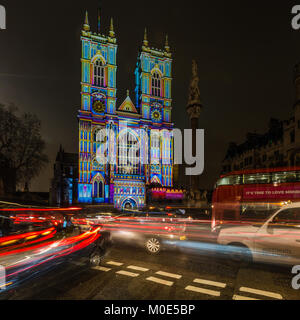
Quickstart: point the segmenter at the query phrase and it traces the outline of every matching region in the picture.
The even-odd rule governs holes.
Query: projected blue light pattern
[[[117,42],[114,30],[113,20],[111,18],[108,36],[101,34],[99,28],[97,33],[91,31],[87,12],[81,35],[82,50],[81,67],[81,107],[78,112],[79,128],[79,173],[78,200],[82,203],[113,203],[117,208],[126,206],[138,208],[145,206],[146,186],[152,183],[156,183],[163,187],[173,187],[173,144],[171,116],[171,76],[172,59],[167,37],[164,50],[149,48],[146,29],[142,46],[138,55],[135,73],[135,106],[128,91],[124,101],[118,107],[116,98]],[[101,129],[109,129],[115,140],[110,135],[106,141],[101,135]],[[129,151],[132,144],[137,145],[139,150],[133,156]],[[115,159],[115,164],[109,164],[102,161],[104,156]]]

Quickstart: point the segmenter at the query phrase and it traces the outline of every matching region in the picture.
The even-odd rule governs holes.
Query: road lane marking
[[[181,275],[175,274],[162,271],[158,271],[157,273],[156,271],[156,274],[169,277],[179,279],[183,276]]]
[[[174,282],[165,280],[159,278],[153,277],[149,277],[145,279],[151,281],[161,284],[163,284],[168,286],[172,286]]]
[[[235,300],[260,300],[258,299],[252,298],[238,295],[234,295],[232,299]]]
[[[129,272],[124,270],[121,270],[116,272],[118,274],[129,276],[132,277],[136,277],[140,275],[137,273]]]
[[[198,287],[192,286],[190,286],[190,285],[186,287],[185,290],[191,291],[199,293],[203,293],[209,295],[216,296],[220,296],[220,292],[218,291],[211,290]]]
[[[107,262],[106,263],[106,264],[115,265],[116,266],[120,266],[124,264],[119,262],[113,261],[109,261]]]
[[[111,270],[111,268],[108,268],[100,266],[96,266],[91,269],[102,271],[107,272]]]
[[[283,298],[280,294],[272,292],[260,290],[246,287],[240,287],[239,291],[246,292],[255,294],[269,297],[279,299],[283,299]]]
[[[196,279],[193,280],[193,282],[203,284],[219,287],[224,288],[226,287],[226,284],[224,283],[208,280],[196,278]]]
[[[147,272],[145,271],[149,271],[149,269],[137,266],[131,265],[126,268],[139,271]]]

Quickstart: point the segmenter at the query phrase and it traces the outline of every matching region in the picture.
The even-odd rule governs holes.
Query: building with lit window
[[[87,12],[81,36],[82,49],[81,106],[78,112],[79,130],[79,166],[78,203],[112,203],[117,207],[126,207],[139,208],[145,206],[146,187],[153,184],[166,188],[173,187],[173,140],[171,116],[172,107],[171,90],[172,72],[171,74],[172,60],[167,36],[163,50],[150,48],[148,44],[146,29],[143,42],[139,53],[134,73],[135,77],[135,105],[131,99],[128,90],[124,101],[119,104],[116,99],[117,53],[117,41],[114,30],[112,18],[108,35],[101,34],[99,16],[97,33],[91,31],[88,19]]]
[[[222,173],[227,173],[232,171],[248,169],[267,168],[295,166],[300,166],[300,64],[295,66],[294,75],[294,79],[296,95],[296,100],[293,109],[292,116],[287,120],[270,119],[268,131],[263,134],[253,133],[247,133],[246,141],[241,144],[231,143],[230,144],[225,157],[222,163]]]

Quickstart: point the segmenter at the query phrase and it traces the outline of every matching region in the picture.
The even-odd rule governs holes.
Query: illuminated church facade
[[[119,104],[116,97],[117,88],[116,84],[117,70],[117,45],[112,18],[108,35],[100,34],[100,24],[98,20],[98,33],[91,32],[87,12],[81,36],[82,49],[81,66],[81,106],[78,112],[79,132],[79,158],[78,203],[113,203],[115,207],[120,208],[128,207],[137,208],[144,207],[146,200],[146,186],[154,185],[166,188],[173,186],[173,125],[171,121],[172,101],[171,97],[172,67],[172,57],[166,36],[166,44],[162,50],[149,47],[146,30],[134,73],[135,77],[135,90],[134,104],[130,97],[128,90],[125,100]],[[103,155],[108,158],[114,160],[104,164],[101,160]],[[103,134],[103,129],[109,129],[106,138]],[[137,150],[132,151],[132,145],[138,146]]]

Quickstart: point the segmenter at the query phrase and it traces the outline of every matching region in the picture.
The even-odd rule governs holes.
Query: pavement
[[[291,268],[270,265],[252,264],[245,266],[240,266],[214,252],[202,252],[190,250],[167,250],[153,256],[146,253],[143,248],[139,248],[117,244],[109,250],[99,267],[93,267],[89,265],[86,256],[75,260],[71,259],[45,275],[31,281],[15,291],[10,292],[9,299],[38,299],[78,300],[82,299],[103,300],[174,300],[260,300],[300,300],[300,290],[294,290],[291,285],[292,277]]]

